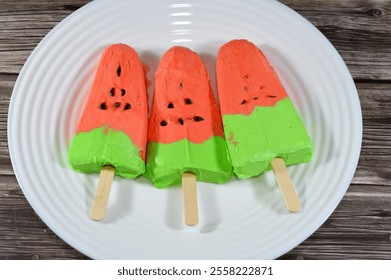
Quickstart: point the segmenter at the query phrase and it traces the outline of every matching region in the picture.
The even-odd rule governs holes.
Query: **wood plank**
[[[312,1],[281,0],[281,2],[292,8],[306,18],[313,24],[326,36],[339,52],[348,66],[352,76],[357,79],[390,80],[391,76],[391,33],[391,0],[378,0],[370,1],[360,0],[354,1],[342,0],[322,1],[318,0]]]
[[[14,176],[8,176],[0,175],[0,259],[84,259],[86,257],[72,248],[54,234],[40,219],[35,213],[25,198]]]
[[[359,93],[363,117],[363,140],[361,154],[357,172],[353,179],[353,183],[358,184],[374,184],[387,186],[391,186],[391,109],[391,105],[390,84],[374,84],[358,83],[357,86]]]
[[[0,180],[3,181],[2,175],[13,175],[14,173],[11,163],[8,150],[7,129],[7,123],[8,111],[10,99],[8,93],[11,89],[6,86],[0,88]]]
[[[0,10],[0,73],[9,73],[18,74],[25,61],[36,46],[49,31],[63,19],[78,8],[90,1],[42,1],[36,0],[34,1],[1,1]]]
[[[11,96],[13,87],[14,87],[17,77],[17,75],[15,74],[0,74],[0,98],[2,98],[2,96]]]
[[[65,243],[54,234],[31,210],[19,210],[14,210],[2,211],[0,217],[2,217],[0,221],[2,225],[0,229],[0,259],[85,259],[86,257]],[[8,219],[4,219],[3,217],[8,217]]]

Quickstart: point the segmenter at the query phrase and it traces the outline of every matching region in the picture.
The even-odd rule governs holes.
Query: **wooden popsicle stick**
[[[198,205],[197,198],[196,179],[196,175],[190,172],[186,172],[182,174],[182,189],[183,193],[184,211],[184,216],[185,224],[190,226],[198,224]]]
[[[114,166],[103,166],[100,173],[98,185],[92,205],[90,216],[91,219],[98,221],[102,220],[105,216],[108,201],[111,187],[114,176],[115,170]]]
[[[287,208],[291,212],[299,212],[301,209],[301,205],[297,195],[294,187],[291,181],[288,171],[282,158],[276,158],[271,161],[271,163],[274,173],[276,179],[282,194],[285,203]]]

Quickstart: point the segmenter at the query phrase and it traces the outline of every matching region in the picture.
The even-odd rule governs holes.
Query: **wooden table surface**
[[[332,43],[344,59],[353,77],[359,93],[363,115],[363,140],[360,161],[351,185],[338,207],[322,226],[304,242],[280,258],[283,259],[391,259],[391,0],[351,1],[321,0],[281,0],[314,24]],[[8,151],[7,134],[7,114],[13,87],[16,79],[28,56],[44,36],[65,17],[89,1],[77,0],[55,1],[35,0],[13,1],[0,0],[0,259],[86,259],[87,257],[72,248],[55,235],[38,217],[25,198],[14,175]]]

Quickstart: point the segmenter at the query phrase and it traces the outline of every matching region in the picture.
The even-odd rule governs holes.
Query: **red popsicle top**
[[[155,90],[149,124],[148,141],[163,143],[171,143],[185,138],[194,143],[201,143],[206,140],[215,135],[223,137],[223,133],[221,119],[210,84],[209,75],[198,54],[185,47],[176,46],[168,50],[161,59],[159,66],[155,75]]]
[[[135,145],[139,148],[141,157],[145,160],[145,151],[147,131],[147,115],[148,111],[145,78],[143,67],[138,55],[134,49],[124,44],[116,44],[107,48],[103,53],[100,60],[94,81],[91,88],[88,99],[78,126],[77,132],[86,132],[96,128],[104,126],[111,129],[119,130],[128,135]]]
[[[219,98],[221,114],[242,114],[247,115],[251,113],[255,106],[273,106],[280,100],[286,98],[287,94],[276,73],[264,54],[252,43],[246,40],[233,40],[223,45],[220,49],[218,53],[216,66]]]

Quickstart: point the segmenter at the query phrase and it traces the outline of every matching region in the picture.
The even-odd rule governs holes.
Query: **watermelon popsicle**
[[[168,50],[162,57],[155,75],[155,88],[149,124],[146,169],[145,175],[157,188],[164,188],[182,183],[184,195],[185,223],[190,225],[197,223],[198,219],[196,212],[196,201],[195,180],[216,183],[224,183],[232,177],[232,169],[228,155],[220,116],[210,84],[208,73],[198,54],[185,47],[175,46]],[[188,178],[192,183],[191,192],[193,196],[187,201],[188,190],[186,184]],[[188,211],[193,211],[193,218],[188,217]],[[194,205],[193,209],[189,209],[190,205]]]
[[[134,178],[144,173],[147,130],[147,96],[143,66],[136,51],[128,45],[122,44],[115,44],[106,48],[101,56],[95,77],[75,135],[70,146],[68,159],[74,170],[87,173],[100,172],[100,177],[90,216],[93,220],[100,220],[104,218],[110,189],[114,173],[127,178]]]
[[[311,160],[313,152],[313,146],[310,138],[302,122],[276,73],[263,53],[252,43],[245,40],[234,40],[222,45],[218,53],[216,69],[219,101],[227,144],[234,171],[238,178],[248,178],[258,175],[267,170],[273,169],[283,194],[284,199],[289,210],[293,212],[299,211],[301,207],[287,172],[285,166],[307,162]]]

